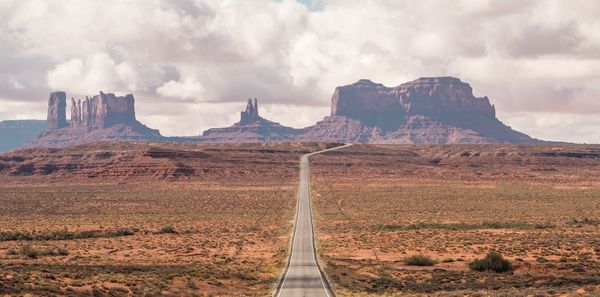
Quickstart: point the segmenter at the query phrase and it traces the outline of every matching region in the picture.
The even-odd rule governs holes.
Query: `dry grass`
[[[229,184],[226,188],[196,183],[171,183],[148,185],[49,185],[24,188],[0,187],[1,230],[28,234],[27,239],[0,241],[1,293],[34,293],[42,296],[72,293],[89,294],[95,291],[111,295],[114,285],[133,294],[193,295],[205,292],[220,295],[236,295],[263,296],[268,293],[284,259],[290,225],[286,223],[293,214],[295,187],[287,181],[255,185],[241,184]],[[116,229],[136,230],[133,234],[114,236]],[[81,234],[91,234],[100,236],[77,236]],[[68,251],[66,255],[57,251]]]
[[[63,169],[44,175],[0,177],[0,295],[77,296],[268,296],[282,268],[287,252],[297,190],[297,161],[302,152],[319,149],[317,145],[304,146],[299,144],[271,145],[199,145],[153,144],[154,150],[167,153],[148,157],[148,149],[142,144],[103,144],[60,150],[44,150],[14,153],[9,159],[19,156],[36,164],[54,164]],[[171,172],[175,163],[194,168],[194,175],[175,178],[168,173],[165,180],[159,172]],[[111,150],[111,158],[98,160],[94,155]],[[203,159],[197,159],[198,151],[208,154]],[[70,164],[77,164],[83,170],[72,170]],[[153,164],[146,172],[145,164]]]
[[[597,152],[597,147],[491,146],[357,146],[313,158],[311,170],[321,258],[327,263],[327,270],[340,296],[394,296],[398,295],[455,296],[522,296],[574,294],[578,291],[600,295],[600,228],[596,222],[600,217],[600,158],[582,158],[580,152]],[[470,271],[468,263],[492,251],[499,252],[513,263],[514,273],[503,273]],[[439,261],[433,266],[410,266],[404,260],[413,255],[423,255]],[[558,151],[562,154],[546,154]]]

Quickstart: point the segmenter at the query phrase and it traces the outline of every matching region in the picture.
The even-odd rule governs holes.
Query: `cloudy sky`
[[[47,94],[54,90],[63,90],[76,99],[99,91],[135,94],[138,119],[167,135],[199,135],[205,128],[230,125],[237,120],[247,98],[258,97],[265,117],[296,128],[310,125],[329,113],[329,100],[334,88],[366,77],[391,87],[422,76],[456,76],[471,84],[476,96],[489,96],[503,122],[534,137],[545,139],[600,143],[600,0],[422,0],[416,1],[320,0],[251,0],[0,0],[0,119],[45,118]]]

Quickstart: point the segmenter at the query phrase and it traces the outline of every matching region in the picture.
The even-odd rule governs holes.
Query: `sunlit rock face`
[[[332,141],[378,143],[536,143],[541,142],[510,128],[495,118],[495,109],[487,97],[475,97],[469,84],[452,77],[425,77],[394,87],[389,87],[363,79],[353,84],[335,88],[331,101],[331,115],[313,126],[308,127],[300,139],[310,141]]]
[[[61,147],[93,141],[169,141],[202,142],[270,142],[293,141],[322,142],[422,144],[468,143],[543,143],[505,125],[496,118],[495,108],[487,97],[475,97],[471,86],[457,78],[449,77],[424,77],[391,88],[364,78],[353,84],[337,87],[331,99],[331,114],[312,126],[300,129],[291,128],[261,117],[257,99],[249,99],[244,110],[240,112],[240,120],[229,127],[207,129],[202,135],[193,137],[162,137],[158,130],[151,129],[136,120],[134,95],[119,96],[111,93],[104,93],[83,99],[70,99],[70,122],[66,122],[66,95],[63,91],[51,93],[48,102],[48,129],[27,147]]]
[[[112,93],[103,93],[81,100],[71,99],[70,114],[70,122],[66,122],[66,92],[55,92],[50,94],[48,102],[48,114],[47,119],[48,127],[39,138],[27,144],[26,147],[62,147],[95,141],[164,141],[158,130],[151,129],[136,120],[135,111],[135,100],[132,94],[119,97]]]
[[[119,97],[111,93],[106,94],[100,91],[100,94],[92,97],[88,97],[84,100],[79,100],[71,99],[71,127],[107,128],[118,124],[135,125],[137,122],[135,115],[135,99],[131,93],[125,96]]]
[[[47,120],[48,130],[55,130],[63,128],[67,126],[66,117],[66,93],[60,91],[51,93],[48,100],[48,107]]]

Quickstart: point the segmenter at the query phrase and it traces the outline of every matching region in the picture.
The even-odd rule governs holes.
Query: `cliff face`
[[[329,141],[379,143],[539,143],[540,141],[533,139],[502,124],[495,116],[495,109],[487,97],[475,97],[470,85],[452,77],[425,77],[392,88],[364,79],[353,84],[336,88],[331,100],[331,115],[313,126],[306,128],[306,132],[299,137],[302,141]]]
[[[353,84],[336,88],[331,101],[331,116],[345,116],[384,129],[394,129],[404,122],[406,117],[412,115],[424,115],[441,116],[461,114],[476,113],[486,116],[495,117],[495,108],[490,103],[487,97],[478,98],[473,96],[471,86],[456,78],[448,77],[440,77],[438,78],[421,78],[392,88],[364,79]]]
[[[107,94],[101,93],[91,98],[87,97],[84,101],[80,100],[71,99],[71,126],[74,127],[106,128],[119,124],[132,125],[136,125],[135,110],[135,98],[130,94],[122,97],[118,97],[111,93]]]
[[[345,116],[349,118],[358,120],[368,125],[374,125],[387,129],[392,129],[398,126],[404,116],[405,112],[400,102],[395,95],[392,89],[363,78],[354,84],[335,88],[331,101],[331,116]]]
[[[66,92],[54,92],[50,94],[48,102],[48,109],[47,120],[48,130],[55,130],[63,128],[67,126],[66,117]]]
[[[440,114],[463,113],[477,113],[494,118],[495,116],[495,108],[490,103],[488,97],[474,97],[470,85],[452,77],[422,78],[403,84],[393,89],[393,92],[399,100],[402,107],[408,114]]]
[[[50,95],[48,103],[48,129],[37,139],[27,145],[27,147],[62,147],[94,141],[103,141],[107,140],[118,141],[161,141],[165,140],[160,134],[158,130],[151,129],[136,120],[135,113],[135,100],[132,94],[120,97],[110,93],[106,94],[102,92],[98,95],[81,100],[71,99],[70,114],[70,123],[66,123],[66,92],[55,92]]]

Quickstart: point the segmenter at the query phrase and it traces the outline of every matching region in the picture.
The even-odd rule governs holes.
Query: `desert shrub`
[[[39,235],[39,238],[43,240],[67,240],[74,239],[76,235],[76,233],[67,231],[55,231],[57,232],[52,232],[44,234]]]
[[[114,237],[129,236],[134,235],[136,231],[132,229],[119,229],[115,231],[110,231],[105,233],[104,236],[99,236],[102,237]]]
[[[469,268],[474,271],[493,271],[498,273],[503,272],[509,271],[513,269],[511,263],[500,254],[495,252],[490,252],[482,259],[477,259],[473,261],[469,264]]]
[[[385,224],[380,224],[372,226],[372,230],[386,232],[429,229],[450,230],[452,231],[463,230],[492,229],[521,229],[525,230],[538,229],[548,229],[557,227],[553,224],[549,223],[542,223],[534,224],[523,222],[485,222],[474,224],[458,223],[420,223],[407,225]]]
[[[433,266],[436,262],[431,258],[427,256],[421,255],[414,255],[410,257],[409,257],[404,260],[405,265],[418,266]]]
[[[58,250],[50,248],[42,250],[41,250],[38,255],[41,256],[57,256],[59,254],[58,251]]]
[[[39,251],[30,245],[23,245],[20,250],[20,254],[29,258],[36,259],[39,255]]]
[[[178,234],[178,231],[172,226],[164,226],[156,233],[161,234]]]
[[[57,251],[58,255],[61,256],[65,256],[69,255],[69,251],[65,248],[58,248]]]
[[[21,247],[19,254],[20,254],[29,258],[36,259],[42,256],[65,256],[69,255],[69,251],[64,248],[50,248],[39,250],[35,248],[28,244]],[[12,249],[11,254],[17,254],[17,252]]]
[[[18,232],[0,232],[0,241],[6,241],[25,240],[30,240],[32,239],[32,235],[28,233]]]
[[[0,232],[0,241],[6,241],[25,240],[29,241],[34,240],[42,241],[55,240],[72,240],[76,239],[99,238],[106,238],[126,236],[134,235],[136,231],[133,229],[119,229],[112,231],[89,231],[73,232],[64,230],[62,231],[57,231],[41,234],[34,234],[23,232]]]
[[[595,220],[587,218],[581,219],[583,220],[574,219],[568,222],[571,225],[577,227],[581,227],[584,225],[600,226],[600,220]]]

